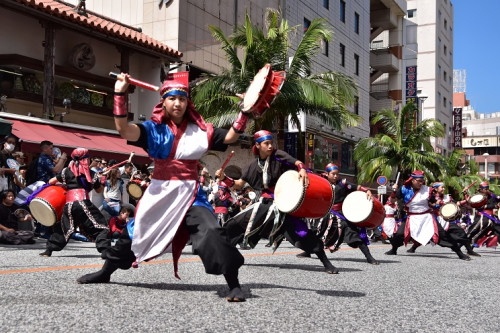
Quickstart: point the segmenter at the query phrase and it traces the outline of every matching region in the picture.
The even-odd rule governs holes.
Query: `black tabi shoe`
[[[47,250],[39,254],[40,256],[45,257],[51,257],[52,253],[52,251],[47,249]]]
[[[298,254],[295,256],[298,258],[311,258],[311,254],[307,252],[303,252]]]
[[[384,253],[386,255],[397,255],[397,252],[392,249]]]
[[[478,253],[474,251],[470,251],[466,253],[470,256],[475,256],[480,257],[482,256]]]

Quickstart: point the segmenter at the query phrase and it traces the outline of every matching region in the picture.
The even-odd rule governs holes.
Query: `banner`
[[[453,148],[462,148],[462,108],[453,108]]]

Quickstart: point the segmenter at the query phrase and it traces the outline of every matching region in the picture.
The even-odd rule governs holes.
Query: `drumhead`
[[[242,104],[242,111],[247,111],[251,109],[255,105],[257,101],[260,96],[260,93],[264,86],[267,80],[268,74],[269,76],[270,66],[266,65],[257,73],[247,89]]]
[[[138,184],[131,182],[127,184],[127,191],[131,197],[135,199],[139,199],[142,197],[143,193],[143,192],[142,188]]]
[[[347,220],[353,223],[359,223],[365,221],[371,214],[373,210],[373,201],[367,199],[367,195],[366,192],[360,191],[354,191],[349,194],[345,199],[342,205],[342,211]]]
[[[469,199],[471,203],[478,203],[484,200],[484,195],[482,194],[476,194],[474,195]]]
[[[456,204],[452,203],[448,203],[444,205],[443,205],[441,209],[441,215],[444,217],[451,217],[457,214],[458,210],[458,206]]]
[[[46,226],[50,226],[54,225],[57,221],[57,215],[53,207],[45,200],[41,198],[35,198],[29,203],[29,208],[33,217],[40,223]]]
[[[298,209],[303,200],[305,191],[304,187],[299,180],[299,176],[298,172],[293,170],[289,170],[282,174],[278,180],[276,184],[274,192],[275,198],[275,202],[277,209],[285,213],[291,213]]]

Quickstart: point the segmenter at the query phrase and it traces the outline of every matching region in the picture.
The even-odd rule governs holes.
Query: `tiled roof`
[[[157,40],[156,40],[145,34],[137,31],[130,27],[122,24],[114,20],[87,10],[86,12],[88,16],[81,15],[76,12],[74,7],[70,4],[62,1],[48,0],[8,0],[33,8],[39,11],[72,23],[78,25],[91,28],[91,29],[136,45],[151,50],[176,58],[182,57],[182,53],[173,49]]]

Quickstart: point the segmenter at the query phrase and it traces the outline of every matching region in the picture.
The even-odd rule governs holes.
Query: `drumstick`
[[[119,163],[115,164],[114,165],[109,167],[104,170],[102,174],[104,175],[108,173],[113,169],[114,169],[123,165],[127,163],[131,163],[132,157],[136,154],[133,152],[132,151],[128,159]]]
[[[147,83],[146,82],[135,79],[129,76],[128,80],[131,84],[150,90],[157,92],[161,89],[158,86]],[[112,78],[122,81],[124,80],[124,75],[112,72],[110,72],[109,75]]]
[[[395,183],[397,185],[399,180],[400,174],[399,170],[397,176]]]
[[[233,156],[234,155],[234,151],[231,151],[230,155],[227,158],[221,168],[222,172],[223,171],[225,167],[226,167],[230,160]]]
[[[464,193],[468,191],[468,189],[470,189],[473,185],[477,183],[477,181],[475,181],[473,182],[465,188],[464,188],[462,192]]]

